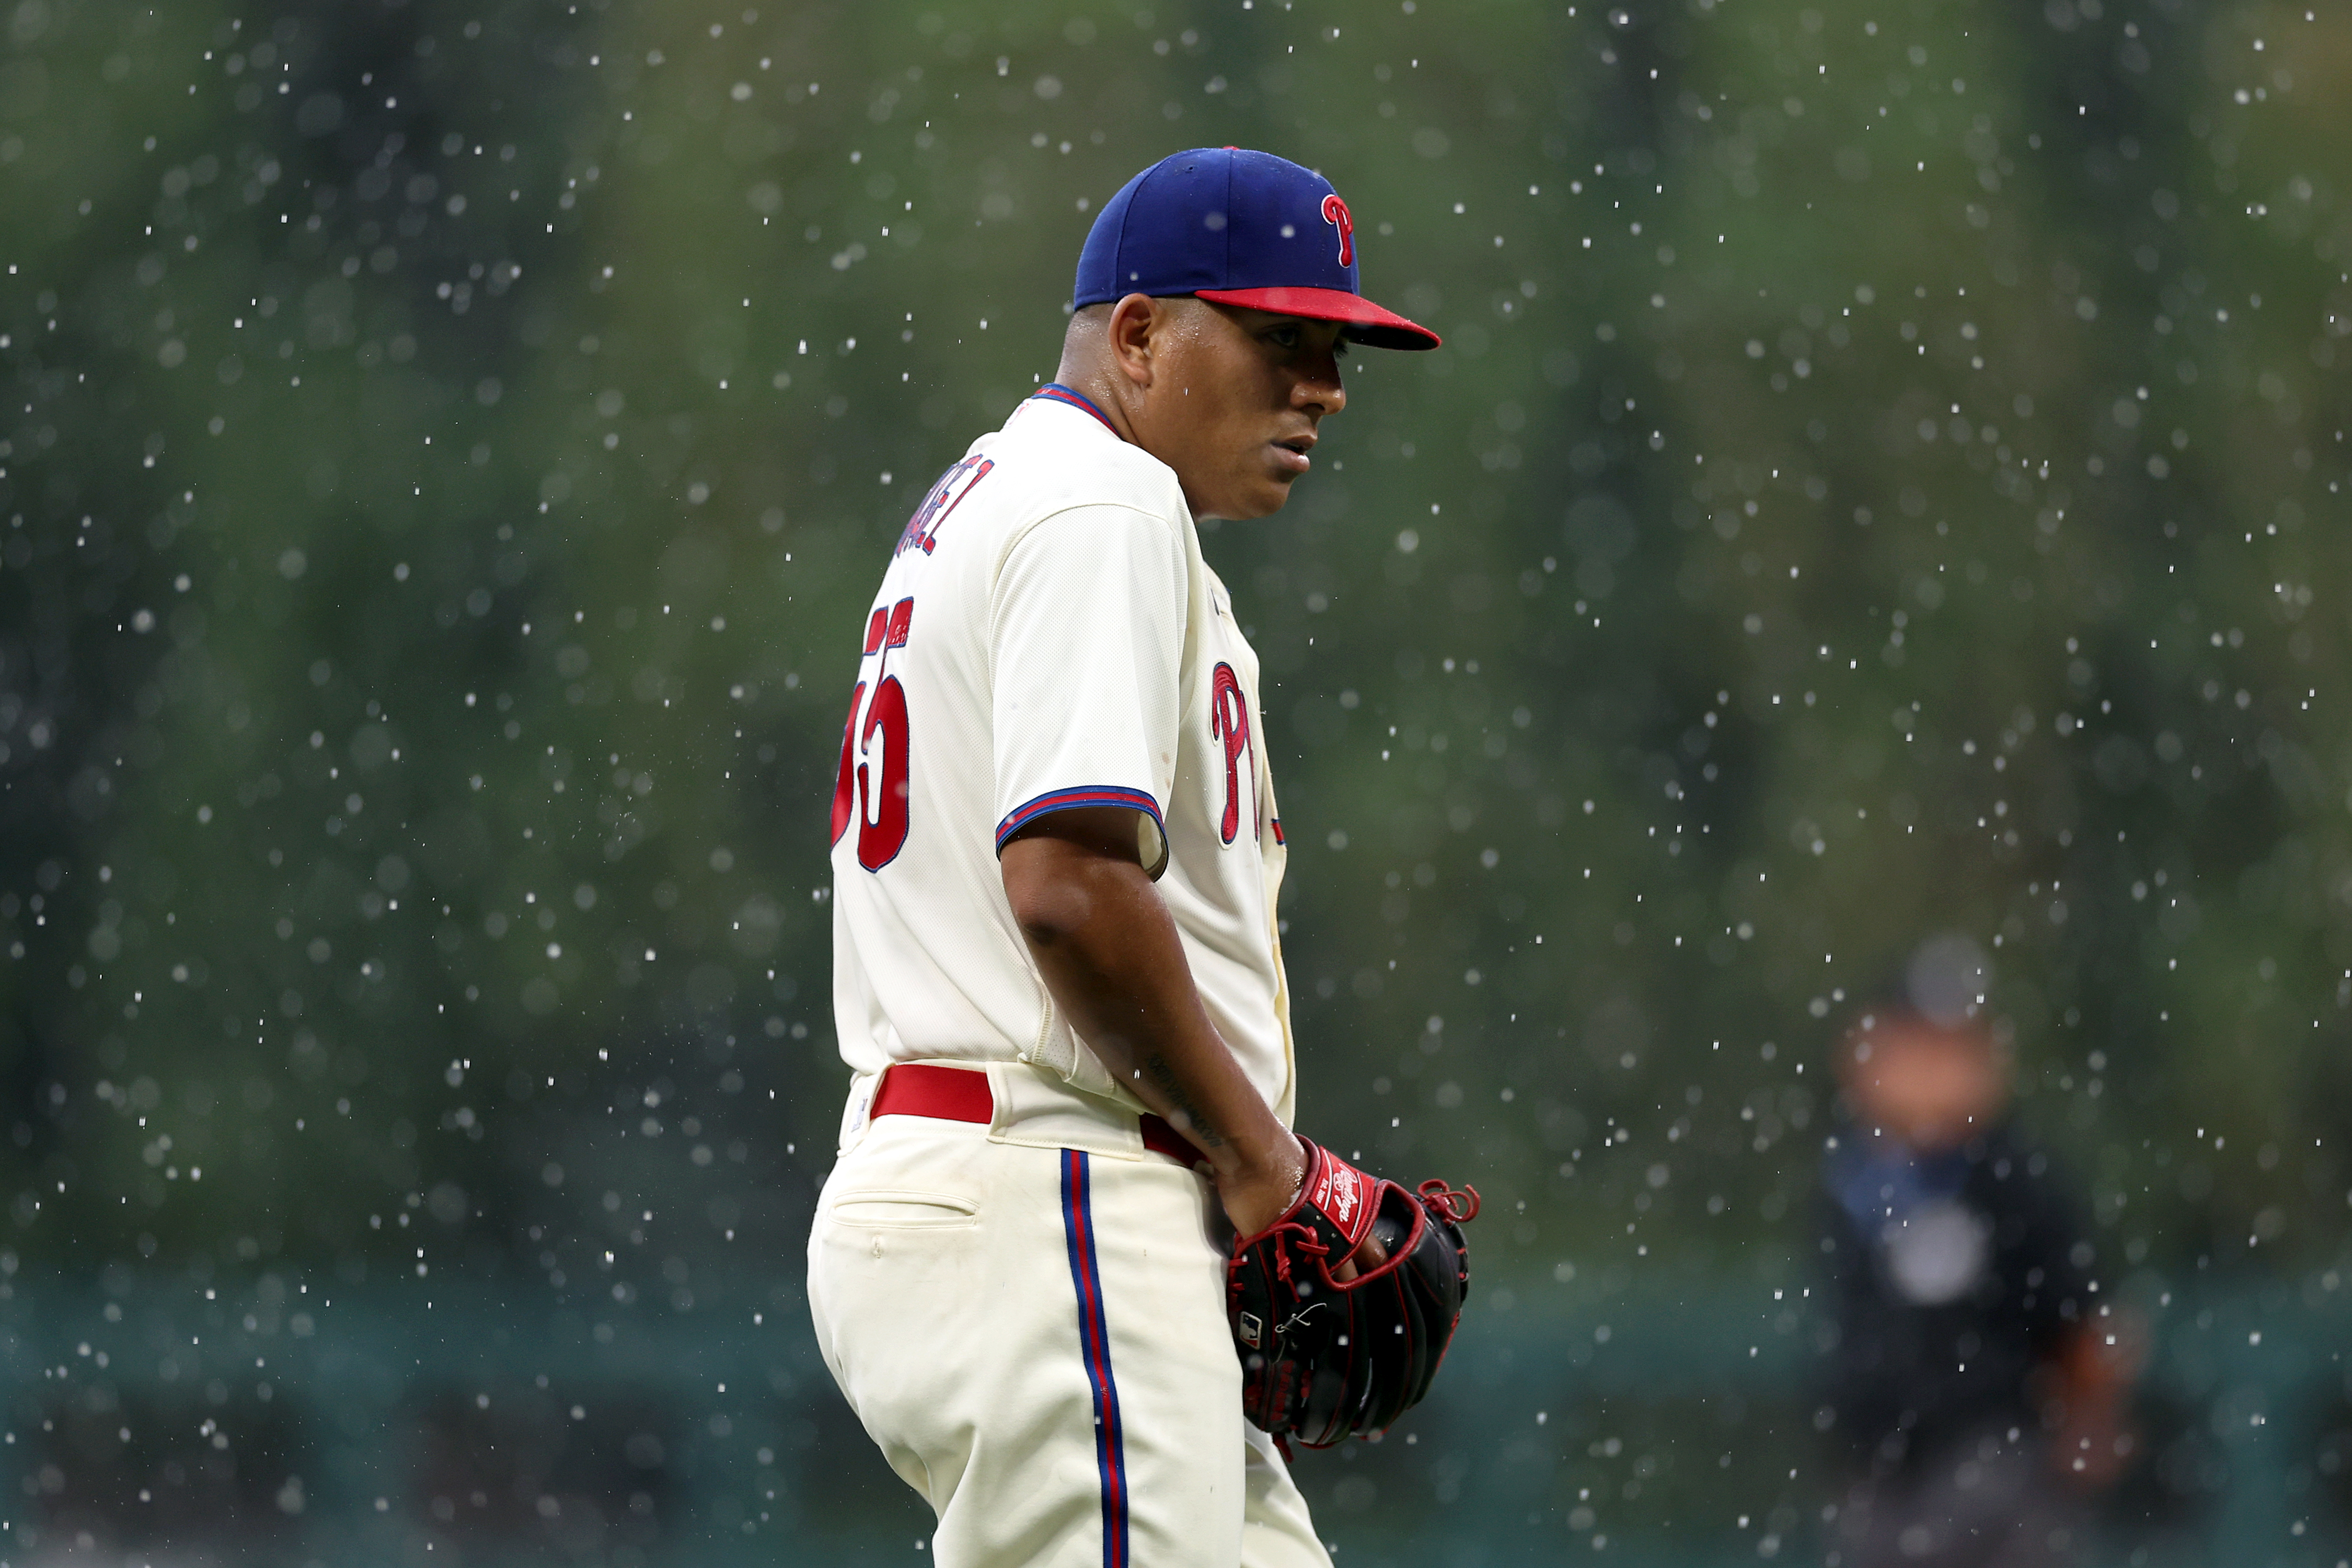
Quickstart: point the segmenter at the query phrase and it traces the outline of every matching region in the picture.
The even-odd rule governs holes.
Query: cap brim
[[[1370,347],[1405,350],[1428,350],[1441,345],[1439,335],[1358,295],[1340,290],[1302,287],[1276,287],[1256,289],[1197,290],[1196,297],[1211,302],[1314,320],[1337,321],[1348,325],[1347,338]]]

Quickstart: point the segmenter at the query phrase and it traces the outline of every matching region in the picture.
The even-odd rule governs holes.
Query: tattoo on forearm
[[[1223,1140],[1220,1132],[1195,1105],[1184,1091],[1177,1073],[1162,1056],[1155,1053],[1145,1058],[1144,1068],[1171,1101],[1171,1121],[1181,1131],[1189,1132],[1203,1147],[1213,1149],[1223,1147]]]

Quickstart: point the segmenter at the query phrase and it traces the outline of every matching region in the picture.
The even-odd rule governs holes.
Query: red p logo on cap
[[[1336,227],[1339,234],[1338,261],[1342,267],[1352,263],[1352,217],[1344,201],[1335,193],[1323,197],[1320,211],[1323,219]]]

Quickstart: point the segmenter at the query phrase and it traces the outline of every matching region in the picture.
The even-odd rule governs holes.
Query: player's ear
[[[1108,326],[1108,340],[1111,355],[1125,377],[1139,387],[1150,385],[1152,379],[1152,359],[1158,335],[1164,330],[1166,314],[1157,300],[1142,293],[1131,293],[1119,300],[1113,308]]]

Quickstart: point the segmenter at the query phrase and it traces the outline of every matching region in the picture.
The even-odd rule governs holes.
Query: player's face
[[[1319,422],[1346,405],[1339,362],[1345,350],[1339,324],[1187,300],[1172,302],[1168,336],[1154,342],[1154,374],[1138,431],[1143,445],[1175,470],[1193,515],[1244,520],[1270,514],[1286,504],[1292,483],[1309,470]]]

